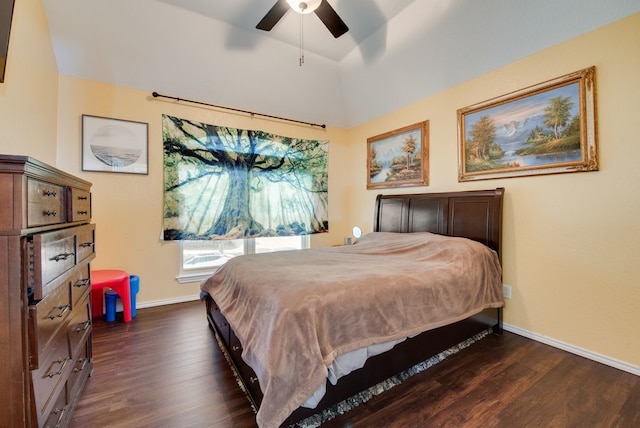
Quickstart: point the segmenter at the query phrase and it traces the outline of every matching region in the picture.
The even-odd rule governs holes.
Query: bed
[[[293,425],[322,412],[471,338],[502,331],[502,296],[500,258],[503,188],[487,190],[440,193],[377,196],[374,211],[373,232],[356,241],[356,245],[245,256],[234,258],[201,285],[210,327],[257,414],[258,425],[264,428]],[[353,366],[336,374],[343,359]],[[361,361],[353,363],[350,357],[360,355]]]

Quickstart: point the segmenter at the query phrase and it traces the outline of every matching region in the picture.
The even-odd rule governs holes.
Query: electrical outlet
[[[504,284],[503,285],[503,289],[504,297],[507,299],[511,299],[511,292],[512,290],[510,285]]]

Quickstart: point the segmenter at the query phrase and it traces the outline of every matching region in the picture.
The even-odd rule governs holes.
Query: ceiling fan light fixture
[[[305,1],[295,0],[286,0],[289,5],[291,9],[298,13],[303,14],[308,14],[313,12],[319,7],[323,0],[309,0]]]

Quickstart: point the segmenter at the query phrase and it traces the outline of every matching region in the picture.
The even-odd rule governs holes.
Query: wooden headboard
[[[437,193],[390,195],[378,195],[376,200],[373,230],[377,232],[430,232],[448,236],[464,237],[478,241],[493,249],[501,258],[502,204],[504,188],[497,188],[489,190]]]

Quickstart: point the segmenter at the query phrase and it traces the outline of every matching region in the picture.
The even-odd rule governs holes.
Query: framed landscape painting
[[[148,123],[86,115],[82,115],[82,171],[94,171],[141,174],[148,174]]]
[[[458,110],[459,157],[458,168],[460,182],[496,178],[598,170],[596,116],[595,67],[591,67],[534,86]]]
[[[367,161],[367,189],[428,185],[428,138],[429,124],[427,120],[367,139],[368,152]]]

